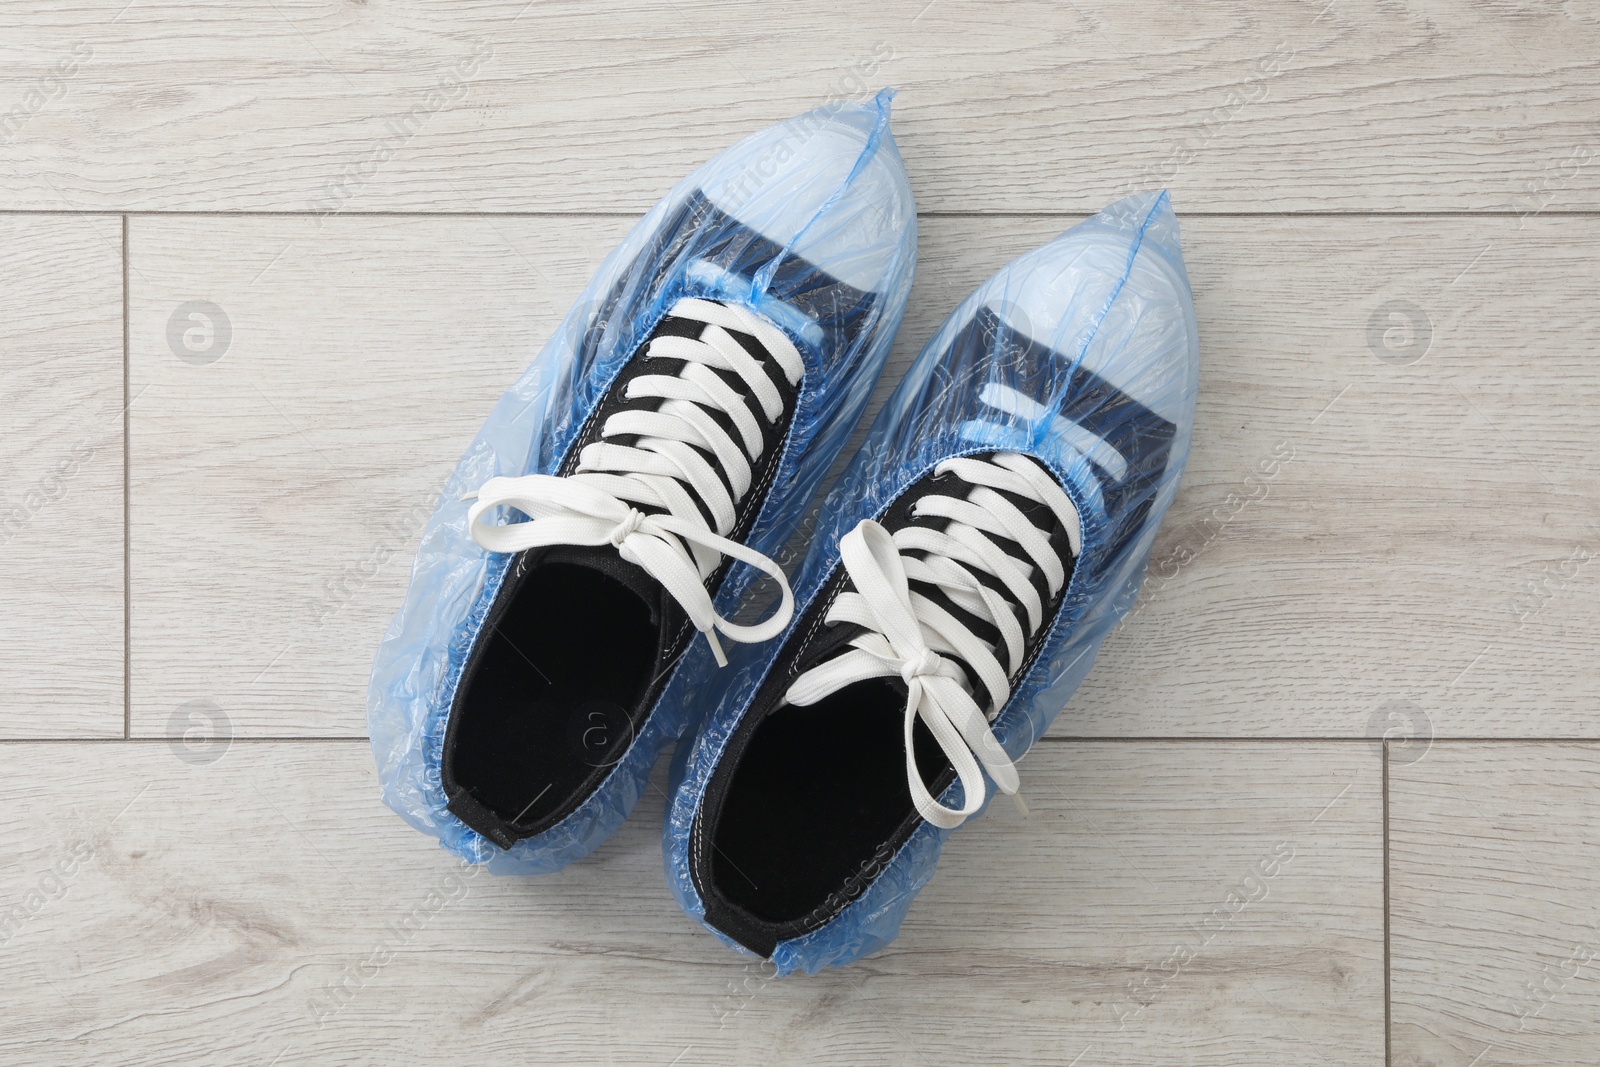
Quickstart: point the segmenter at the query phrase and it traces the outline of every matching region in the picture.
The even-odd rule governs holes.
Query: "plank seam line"
[[[1199,209],[1178,211],[1179,218],[1258,219],[1291,218],[1407,219],[1562,218],[1600,218],[1600,208],[1583,209],[1549,209],[1531,213],[1512,210],[1438,210],[1396,211],[1374,210],[1321,210],[1219,211]],[[308,210],[250,210],[228,211],[196,209],[151,210],[83,209],[12,209],[0,209],[0,216],[118,216],[130,218],[319,218],[325,213]],[[639,219],[649,207],[636,211],[474,211],[382,210],[341,212],[339,218],[580,219]],[[996,211],[918,211],[919,219],[1084,219],[1098,209],[1088,207],[1077,211],[1000,210]]]
[[[1389,741],[1384,739],[1380,750],[1381,778],[1382,856],[1383,934],[1384,990],[1384,1050],[1386,1067],[1392,1067],[1392,996],[1390,844]]]
[[[130,394],[130,361],[129,218],[125,213],[121,218],[122,344],[122,483],[123,552],[124,662],[123,668],[124,698],[123,740],[131,738],[131,548],[130,451],[131,433]]]

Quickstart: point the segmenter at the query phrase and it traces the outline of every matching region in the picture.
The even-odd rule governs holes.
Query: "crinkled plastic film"
[[[1158,524],[1174,496],[1189,448],[1198,375],[1198,341],[1190,290],[1179,246],[1178,226],[1165,192],[1125,199],[1005,267],[970,295],[930,340],[877,417],[864,446],[824,502],[809,554],[793,584],[798,620],[838,565],[839,539],[863,519],[877,517],[912,484],[948,456],[1008,449],[1043,459],[1066,488],[1082,518],[1083,548],[1062,604],[1034,664],[1019,681],[993,727],[1007,753],[1016,760],[1042,735],[1090,668],[1101,641],[1136,598]],[[930,877],[947,834],[924,821],[869,886],[835,918],[809,934],[778,943],[772,958],[780,973],[843,965],[892,942],[913,899]],[[788,634],[761,648],[744,649],[713,682],[708,717],[694,744],[681,745],[674,760],[672,801],[664,830],[667,880],[688,914],[704,922],[705,909],[689,871],[689,839],[702,796],[724,747]],[[958,781],[941,798],[946,806],[962,805]],[[1121,454],[1109,456],[1094,438],[1121,442]],[[1023,795],[1029,786],[1025,762],[1021,768]]]
[[[678,298],[697,295],[745,305],[773,320],[793,338],[805,361],[798,405],[772,487],[746,542],[767,555],[783,546],[861,413],[898,329],[915,262],[915,211],[909,183],[889,129],[889,91],[866,104],[836,103],[780,123],[746,139],[691,174],[650,211],[608,257],[524,375],[503,396],[449,479],[421,538],[404,606],[390,625],[377,653],[369,690],[368,725],[385,803],[452,852],[499,873],[543,873],[588,853],[616,829],[632,809],[663,746],[692,726],[703,705],[700,688],[715,667],[704,640],[694,641],[633,742],[597,789],[576,811],[553,828],[503,851],[448,813],[439,770],[447,716],[467,657],[512,557],[485,552],[470,537],[463,495],[495,476],[555,472],[612,380]],[[718,613],[729,616],[753,574],[735,565],[715,600]]]

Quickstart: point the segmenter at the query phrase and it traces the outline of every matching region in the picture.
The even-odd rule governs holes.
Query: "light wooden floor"
[[[915,0],[852,4],[379,0],[36,0],[0,10],[0,1063],[32,1064],[798,1063],[1477,1067],[1600,1063],[1600,262],[1600,4],[1430,0],[1204,4]],[[895,127],[922,210],[921,268],[882,394],[951,305],[996,267],[1128,190],[1167,184],[1180,215],[1201,325],[1203,372],[1193,456],[1139,605],[1024,769],[1032,814],[1004,808],[955,838],[894,948],[845,971],[774,982],[682,918],[661,881],[658,790],[592,859],[538,882],[473,876],[381,807],[363,735],[365,677],[435,492],[477,425],[632,219],[698,160],[777,118],[888,83],[901,87]],[[196,300],[221,311],[228,329],[183,346],[171,327]]]

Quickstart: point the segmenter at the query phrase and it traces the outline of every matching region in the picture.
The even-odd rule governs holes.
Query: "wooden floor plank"
[[[1595,883],[1600,877],[1600,806],[1594,784],[1600,777],[1600,747],[1590,744],[1438,744],[1419,758],[1390,767],[1393,1047],[1395,1067],[1453,1063],[1524,1067],[1552,1067],[1595,1062],[1600,1030],[1600,911],[1596,907]]]
[[[377,804],[365,745],[339,742],[236,742],[204,751],[160,742],[6,746],[0,773],[0,902],[15,909],[0,958],[0,1056],[14,1064],[225,1062],[424,1064],[558,1062],[699,1063],[1196,1064],[1377,1063],[1383,1054],[1380,760],[1363,744],[1056,744],[1043,746],[1022,765],[1030,815],[1005,805],[956,837],[894,947],[849,970],[775,981],[682,917],[662,883],[658,830],[663,798],[653,789],[632,821],[591,859],[544,880],[462,875],[447,857]]]
[[[124,715],[123,448],[123,383],[121,221],[114,217],[0,217],[0,485],[0,586],[6,593],[0,616],[0,738],[122,736]]]
[[[1600,219],[1518,224],[1512,220],[1379,220],[1195,223],[1188,242],[1201,325],[1202,377],[1195,446],[1188,475],[1157,543],[1139,610],[1107,641],[1106,654],[1056,731],[1082,734],[1381,735],[1393,726],[1413,736],[1598,736],[1600,612],[1593,559],[1600,549],[1600,413],[1589,400],[1600,391],[1600,366],[1586,354],[1600,325],[1600,305],[1587,290],[1600,269]]]
[[[165,735],[195,707],[240,734],[357,735],[364,733],[365,684],[379,636],[402,600],[418,536],[443,482],[502,390],[516,379],[602,256],[627,228],[624,221],[337,219],[132,219],[131,380],[142,395],[131,430],[131,546],[135,632],[131,654],[134,734]]]
[[[1164,2],[979,4],[937,0],[791,5],[672,0],[605,5],[501,0],[449,8],[421,0],[370,5],[307,1],[53,0],[8,13],[0,24],[0,166],[10,206],[48,210],[529,211],[643,209],[683,174],[742,135],[823,101],[892,84],[903,89],[897,126],[923,210],[1084,212],[1132,187],[1171,185],[1188,207],[1232,211],[1337,210],[1475,210],[1520,212],[1600,207],[1598,130],[1600,23],[1584,5],[1520,5],[1454,0],[1202,4],[1177,15]]]
[[[1600,260],[1600,220],[1200,219],[1187,222],[1184,236],[1200,317],[1203,370],[1195,444],[1188,474],[1158,542],[1143,601],[1054,729],[1059,736],[1380,736],[1396,727],[1423,736],[1594,736],[1600,614],[1589,557],[1600,551],[1600,408],[1600,368],[1590,356],[1600,317],[1590,286]],[[216,706],[241,735],[360,735],[367,669],[379,635],[399,603],[423,510],[497,394],[518,372],[626,222],[612,219],[133,219],[132,381],[144,394],[132,412],[133,698],[135,734],[167,734],[182,708]],[[924,219],[920,275],[879,401],[947,310],[997,266],[1054,233],[1055,219]],[[223,307],[232,327],[225,354],[204,365],[178,357],[167,333],[175,311],[196,299]]]

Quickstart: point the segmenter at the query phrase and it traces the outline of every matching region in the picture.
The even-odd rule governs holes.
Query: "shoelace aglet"
[[[1011,799],[1022,816],[1026,818],[1030,813],[1029,809],[1022,797],[1019,791],[1010,794]]]
[[[478,490],[472,490],[462,494],[458,497],[458,501],[463,502],[477,500],[480,494]]]
[[[727,666],[728,661],[714,628],[704,631],[705,636],[712,650],[714,657],[719,668]]]

